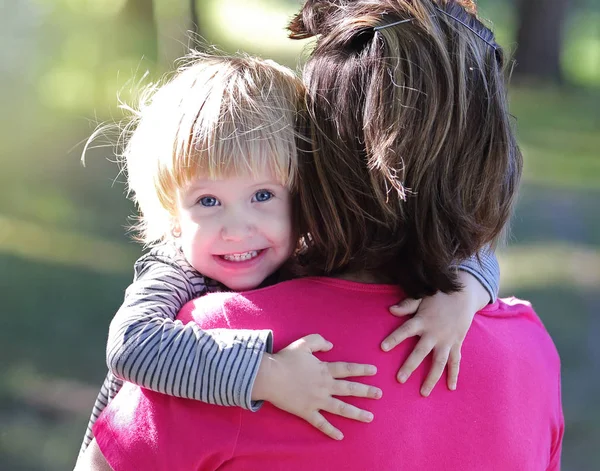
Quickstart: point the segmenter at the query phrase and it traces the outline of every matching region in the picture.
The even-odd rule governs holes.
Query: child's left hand
[[[464,287],[461,291],[450,294],[439,292],[430,297],[419,299],[407,299],[389,308],[392,314],[399,317],[415,314],[413,318],[408,320],[391,334],[382,342],[381,347],[384,351],[389,351],[409,337],[420,336],[420,340],[400,369],[397,376],[399,382],[404,383],[428,355],[433,351],[432,365],[429,373],[421,388],[421,394],[427,397],[442,376],[444,369],[448,365],[447,385],[450,390],[456,389],[461,357],[461,347],[476,312],[486,306],[490,302],[489,294],[475,277],[462,270],[458,275],[461,283]]]

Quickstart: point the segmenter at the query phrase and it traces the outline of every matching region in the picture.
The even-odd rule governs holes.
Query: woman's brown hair
[[[314,147],[304,154],[299,197],[307,247],[303,259],[307,273],[332,275],[344,271],[365,271],[385,276],[390,282],[399,283],[409,296],[420,297],[441,290],[447,293],[459,289],[454,265],[497,240],[510,217],[522,169],[522,159],[509,118],[504,75],[504,56],[491,31],[478,20],[472,1],[392,0],[309,0],[289,26],[292,38],[301,39],[316,36],[316,44],[304,70],[310,119],[306,130]]]

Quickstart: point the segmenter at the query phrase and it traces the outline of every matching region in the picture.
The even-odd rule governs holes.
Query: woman
[[[393,325],[385,307],[407,295],[417,297],[437,291],[452,292],[463,281],[449,266],[499,238],[512,209],[521,169],[521,157],[509,123],[502,71],[504,57],[491,32],[476,19],[471,2],[388,1],[309,1],[291,24],[293,38],[320,35],[306,70],[310,119],[307,134],[315,145],[304,154],[299,199],[306,246],[298,268],[312,277],[294,280],[242,295],[234,293],[214,294],[215,309],[184,308],[178,319],[195,321],[203,328],[271,328],[277,332],[275,351],[292,339],[317,330],[336,345],[336,355],[377,364],[378,374],[371,382],[384,391],[384,397],[371,407],[376,418],[369,426],[345,423],[346,438],[341,442],[323,440],[309,426],[266,405],[259,414],[184,401],[126,385],[101,418],[88,456],[116,469],[258,469],[266,464],[272,469],[559,469],[563,426],[560,398],[558,355],[548,335],[530,306],[517,300],[498,301],[477,314],[463,347],[464,363],[459,391],[436,390],[429,399],[422,399],[410,382],[420,382],[428,365],[424,364],[404,387],[395,384],[393,369],[415,344],[406,343],[389,355],[374,347]],[[285,383],[274,363],[264,372]],[[362,399],[347,401],[362,408]],[[332,352],[319,357],[334,361]]]

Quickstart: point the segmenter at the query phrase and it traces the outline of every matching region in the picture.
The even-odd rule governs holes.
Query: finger
[[[392,314],[396,316],[403,316],[413,314],[417,311],[423,299],[418,299],[408,298],[397,304],[390,307],[389,309]]]
[[[341,378],[365,376],[371,376],[376,375],[377,369],[374,365],[354,363],[344,362],[331,362],[326,364],[332,377],[337,379]]]
[[[429,373],[421,388],[421,395],[427,398],[441,377],[447,363],[450,352],[449,347],[448,349],[436,350],[434,352],[432,365]]]
[[[341,431],[328,422],[322,414],[315,410],[307,420],[309,423],[326,435],[336,440],[342,440],[344,437]]]
[[[448,372],[447,385],[450,390],[456,390],[457,386],[457,382],[460,368],[461,354],[461,344],[452,348],[450,352],[448,364]]]
[[[378,399],[382,397],[382,392],[379,388],[361,383],[342,380],[336,380],[333,387],[333,395],[338,396],[348,396]]]
[[[371,412],[364,410],[335,398],[331,398],[322,410],[350,419],[362,422],[368,423],[372,421],[374,417]]]
[[[381,345],[382,350],[389,351],[408,338],[422,334],[422,324],[420,319],[416,318],[412,318],[406,322],[387,337],[384,340]]]
[[[434,345],[428,340],[422,337],[400,369],[397,376],[399,382],[404,383],[407,381],[410,376],[422,362],[432,350]]]
[[[302,338],[297,342],[299,342],[309,349],[311,353],[322,351],[322,352],[331,350],[333,347],[332,343],[324,339],[321,335],[317,334],[311,334]]]

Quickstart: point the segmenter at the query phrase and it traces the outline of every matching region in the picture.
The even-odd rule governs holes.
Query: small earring
[[[181,235],[181,231],[180,227],[176,226],[173,226],[171,230],[171,235],[175,238],[179,238]]]

